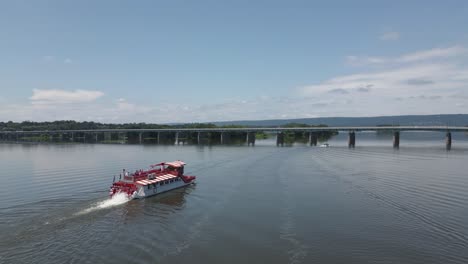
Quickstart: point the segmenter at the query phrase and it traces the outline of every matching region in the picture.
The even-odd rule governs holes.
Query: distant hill
[[[420,126],[425,125],[429,126],[431,125],[435,126],[439,125],[446,126],[444,125],[455,126],[468,126],[468,114],[445,114],[443,115],[414,115],[392,116],[362,117],[332,117],[312,118],[290,119],[266,120],[255,120],[212,122],[213,124],[221,126],[222,125],[232,125],[255,126],[274,126],[272,127],[283,125],[289,123],[302,123],[312,125],[324,124],[330,126],[366,126],[389,125],[416,125]]]

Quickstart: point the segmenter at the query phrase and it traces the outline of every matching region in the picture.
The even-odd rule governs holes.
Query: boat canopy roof
[[[186,163],[182,161],[178,160],[176,161],[168,162],[164,162],[152,165],[150,166],[153,167],[159,166],[163,165],[166,165],[171,166],[176,168],[181,167],[182,167],[187,164]]]
[[[171,180],[176,178],[179,177],[171,174],[164,174],[166,175],[162,175],[158,176],[151,180],[147,179],[139,180],[135,182],[138,184],[143,185],[145,186],[150,184],[157,183],[167,180]]]

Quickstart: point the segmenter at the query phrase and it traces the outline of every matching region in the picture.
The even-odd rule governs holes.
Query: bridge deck
[[[354,126],[352,127],[291,127],[287,128],[275,127],[260,127],[238,128],[181,128],[159,129],[105,129],[83,130],[53,130],[31,131],[0,131],[1,134],[16,133],[40,134],[47,133],[59,133],[82,132],[88,133],[92,132],[96,133],[97,132],[283,132],[287,131],[308,132],[331,131],[440,131],[463,132],[468,132],[468,126],[465,127],[461,126]]]

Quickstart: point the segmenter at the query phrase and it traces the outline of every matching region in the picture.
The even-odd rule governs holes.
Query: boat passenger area
[[[168,181],[173,182],[174,180],[178,181],[181,177],[184,181],[191,180],[187,178],[189,176],[183,176],[183,168],[186,163],[181,161],[174,161],[172,162],[164,162],[157,164],[151,165],[151,169],[147,171],[142,171],[144,170],[137,171],[130,176],[136,184],[143,185],[155,184],[158,183]]]
[[[168,180],[172,180],[178,178],[178,176],[171,174],[164,174],[166,175],[161,175],[157,176],[153,179],[149,180],[151,179],[139,180],[134,183],[136,183],[142,185],[148,185],[150,184],[162,182]]]
[[[141,198],[187,185],[193,183],[196,178],[195,176],[184,175],[184,168],[185,162],[178,160],[177,161],[167,162],[163,162],[151,165],[149,170],[137,170],[133,173],[130,173],[123,168],[123,179],[120,177],[119,181],[115,182],[115,177],[109,193],[111,197],[117,193],[122,192],[126,193],[130,198]],[[144,191],[146,186],[148,190],[152,189],[154,190],[146,194]],[[158,186],[164,186],[161,190]]]

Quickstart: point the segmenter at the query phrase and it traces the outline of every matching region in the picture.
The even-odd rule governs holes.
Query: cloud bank
[[[142,105],[141,102],[131,102],[116,95],[110,95],[98,90],[33,89],[26,103],[9,104],[5,96],[0,108],[1,121],[12,120],[16,121],[29,120],[41,121],[70,119],[83,121],[114,122],[142,122],[163,123],[186,122],[202,122],[236,120],[277,119],[335,116],[359,116],[467,113],[466,108],[468,104],[468,49],[461,44],[447,47],[439,47],[407,53],[395,56],[351,55],[345,58],[353,73],[334,76],[324,80],[298,87],[285,88],[285,96],[265,94],[247,98],[220,98],[212,103],[173,103],[159,99],[157,104]]]
[[[104,95],[104,93],[100,91],[82,90],[68,91],[64,90],[52,89],[33,89],[33,94],[29,99],[34,103],[40,102],[45,103],[68,103],[91,102],[95,100]]]

